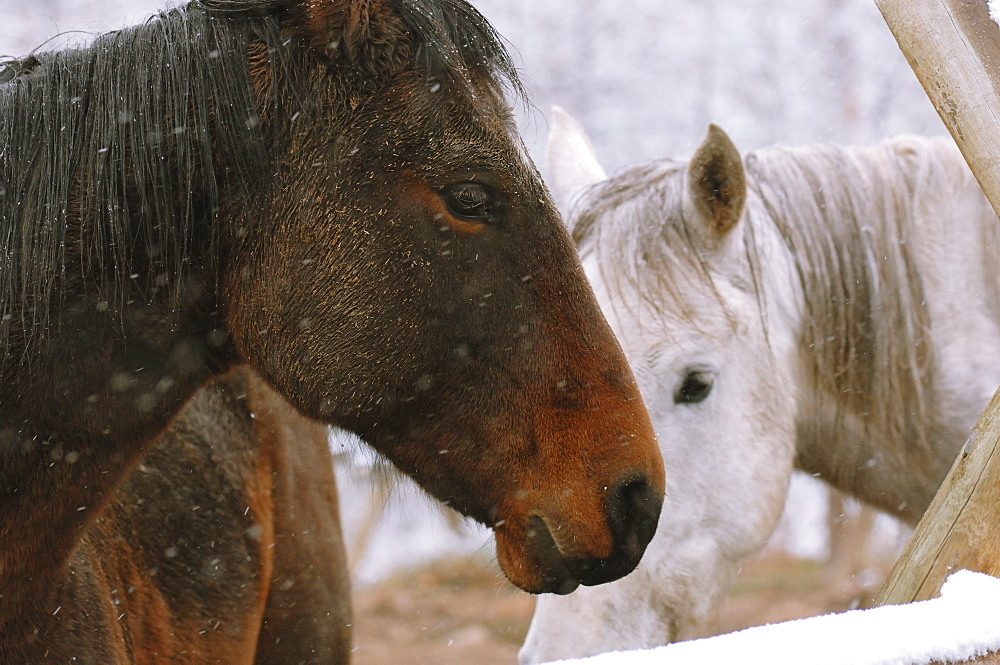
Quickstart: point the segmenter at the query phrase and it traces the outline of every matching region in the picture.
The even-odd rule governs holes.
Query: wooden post
[[[961,569],[969,569],[1000,577],[1000,390],[984,413],[879,593],[876,604],[898,604],[937,597],[943,582],[951,572]]]
[[[1000,28],[989,16],[986,0],[874,0],[924,89],[961,150],[994,208],[1000,215]]]
[[[994,209],[1000,214],[1000,27],[990,18],[986,0],[874,0],[928,96],[957,143]],[[988,407],[879,594],[878,604],[911,602],[936,596],[949,572],[966,568],[1000,577],[1000,391]],[[1000,653],[992,653],[974,662],[1000,664]]]
[[[875,604],[900,604],[937,597],[948,574],[961,569],[968,569],[1000,577],[1000,391],[998,391],[977,424],[973,432],[880,591]],[[1000,653],[991,653],[973,662],[1000,665]]]

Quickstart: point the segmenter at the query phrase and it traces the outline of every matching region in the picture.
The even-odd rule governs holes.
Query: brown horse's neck
[[[215,27],[221,41],[208,47],[187,41],[189,20],[207,20],[200,14],[186,17],[173,13],[151,29],[135,28],[149,44],[181,34],[171,42],[171,71],[188,73],[171,80],[188,107],[160,103],[148,95],[121,100],[108,90],[146,89],[145,80],[166,69],[121,68],[114,54],[129,44],[129,30],[102,37],[92,57],[70,53],[45,55],[36,67],[35,78],[45,84],[48,67],[61,72],[61,79],[89,81],[87,89],[62,96],[89,101],[62,109],[78,125],[68,133],[86,145],[81,158],[76,143],[59,144],[51,163],[35,161],[42,180],[62,175],[71,164],[77,170],[57,194],[66,198],[0,210],[0,219],[31,240],[11,245],[15,249],[48,243],[66,248],[61,254],[15,257],[26,265],[46,264],[20,282],[0,282],[0,439],[0,636],[7,618],[16,616],[38,600],[108,500],[194,392],[238,362],[221,310],[218,279],[226,267],[225,248],[233,246],[224,205],[254,189],[259,169],[275,146],[268,142],[275,113],[267,105],[279,96],[270,89],[256,100],[246,70],[247,36],[222,20]],[[25,80],[11,106],[27,108],[44,85]],[[215,75],[226,79],[225,95],[209,85]],[[61,230],[51,238],[37,233],[48,225]],[[45,217],[50,208],[63,211],[56,220]],[[94,66],[106,68],[103,77],[89,72]],[[29,126],[43,137],[46,125]],[[18,138],[0,136],[0,147]],[[116,117],[132,117],[135,122],[108,121]],[[103,162],[119,164],[121,169],[108,169]],[[214,50],[220,58],[203,57]]]
[[[133,303],[117,311],[107,309],[105,301],[83,294],[66,293],[62,298],[65,305],[42,343],[10,344],[0,372],[4,380],[0,386],[0,543],[0,617],[13,616],[6,610],[45,591],[44,581],[65,562],[74,545],[131,468],[197,388],[211,376],[225,370],[235,359],[211,309],[214,297],[201,281],[190,277],[182,295],[180,314],[172,303]]]

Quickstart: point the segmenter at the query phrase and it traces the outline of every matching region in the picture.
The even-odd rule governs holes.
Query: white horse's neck
[[[913,523],[924,511],[999,378],[996,307],[967,312],[967,319],[987,336],[986,373],[967,378],[968,366],[954,365],[955,348],[970,343],[961,329],[948,329],[947,312],[997,289],[997,273],[982,252],[984,234],[996,236],[996,219],[954,147],[942,142],[905,138],[868,149],[772,149],[747,159],[754,195],[748,205],[746,233],[755,234],[754,242],[765,247],[779,237],[793,263],[795,296],[779,304],[799,307],[795,356],[787,357],[800,381],[797,453],[798,466],[875,505]],[[759,256],[768,299],[789,291],[788,275],[769,269]],[[953,404],[942,404],[942,393],[951,395]],[[938,275],[950,275],[951,288],[940,279]]]

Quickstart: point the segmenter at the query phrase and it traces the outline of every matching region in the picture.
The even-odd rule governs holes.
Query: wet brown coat
[[[201,0],[135,28],[103,36],[88,50],[39,55],[35,65],[0,88],[0,177],[11,195],[1,198],[0,269],[0,651],[0,662],[35,662],[49,645],[90,662],[245,662],[259,633],[260,657],[294,639],[305,652],[338,650],[343,611],[333,532],[332,479],[308,475],[329,464],[320,456],[307,465],[266,432],[249,431],[239,386],[213,381],[246,364],[301,415],[354,431],[435,496],[496,530],[499,562],[510,579],[528,592],[565,591],[618,578],[634,568],[655,528],[663,492],[663,464],[630,370],[587,284],[573,246],[513,127],[503,88],[517,77],[495,33],[464,0]],[[305,439],[296,455],[317,456],[317,435],[290,415],[274,419]],[[318,540],[302,540],[299,519],[328,532]],[[296,566],[305,560],[318,567],[301,586]],[[270,659],[298,663],[282,650]]]
[[[61,568],[40,583],[16,620],[6,622],[1,652],[4,663],[74,662],[155,664],[162,663],[345,663],[349,661],[351,613],[348,575],[326,427],[299,415],[248,369],[238,369],[198,391],[89,527]],[[12,640],[22,629],[28,634],[22,644]]]

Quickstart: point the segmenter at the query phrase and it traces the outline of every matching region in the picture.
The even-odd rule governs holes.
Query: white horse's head
[[[795,449],[794,315],[797,305],[792,268],[779,238],[755,238],[745,219],[748,190],[741,156],[727,135],[713,124],[690,162],[662,161],[606,179],[583,130],[571,117],[556,109],[549,144],[549,184],[568,221],[595,292],[630,361],[654,425],[668,473],[666,501],[657,533],[637,570],[617,583],[583,589],[565,597],[541,596],[521,656],[522,663],[537,663],[616,650],[649,647],[696,636],[743,559],[757,552],[771,535],[782,510]],[[750,262],[747,252],[766,253]]]

